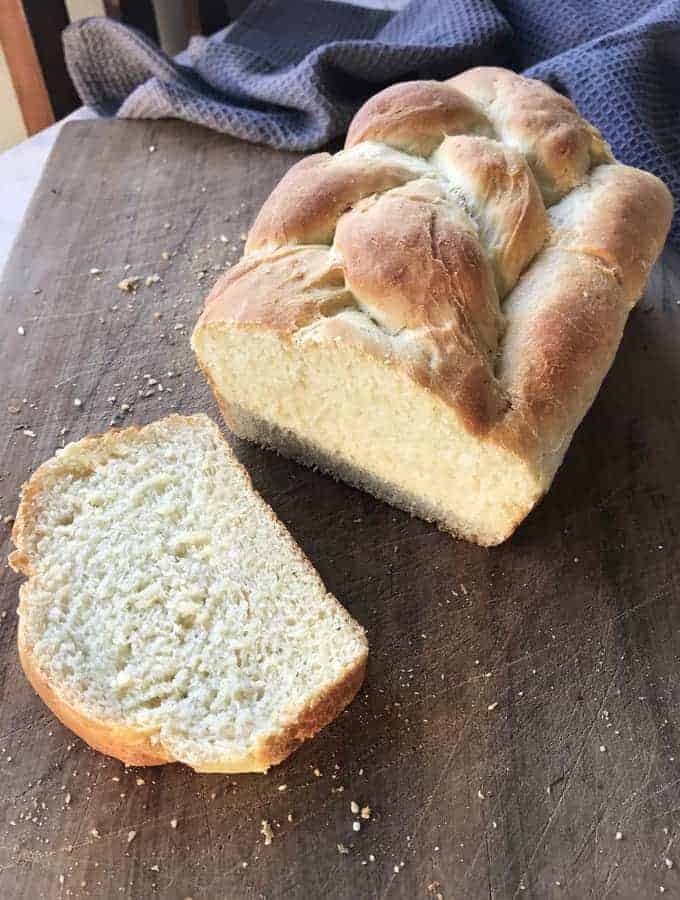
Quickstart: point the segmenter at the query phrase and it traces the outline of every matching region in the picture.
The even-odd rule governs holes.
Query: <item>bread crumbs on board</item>
[[[139,285],[142,276],[131,276],[120,281],[117,285],[118,289],[126,293],[135,293]]]
[[[273,838],[273,832],[270,823],[266,820],[262,820],[261,825],[260,833],[264,836],[264,842],[265,846],[271,845]]]

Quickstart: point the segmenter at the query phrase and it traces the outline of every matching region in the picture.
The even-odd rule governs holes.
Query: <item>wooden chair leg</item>
[[[159,43],[159,34],[154,9],[151,0],[117,0],[117,4],[120,10],[120,20],[126,24],[137,28],[142,31],[155,42]]]
[[[55,118],[37,51],[23,4],[20,0],[6,0],[0,19],[0,39],[5,55],[10,75],[27,132],[31,135],[53,123]]]
[[[81,104],[68,74],[64,57],[61,34],[70,22],[64,0],[21,0],[25,16],[28,23],[54,116],[57,120],[67,115]],[[11,5],[16,0],[9,0]]]

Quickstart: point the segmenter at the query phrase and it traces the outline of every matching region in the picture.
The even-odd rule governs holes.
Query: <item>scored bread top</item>
[[[35,689],[60,720],[96,748],[129,764],[148,765],[180,760],[201,771],[260,771],[279,761],[336,716],[360,688],[367,654],[365,633],[326,590],[314,569],[259,495],[213,423],[204,416],[172,416],[145,427],[113,431],[73,443],[41,466],[25,486],[13,533],[16,548],[10,564],[29,578],[20,591],[18,644],[22,666]]]
[[[394,85],[370,99],[354,117],[343,152],[315,154],[292,167],[266,201],[249,234],[243,260],[222,277],[209,296],[198,327],[271,328],[297,342],[342,340],[404,371],[456,410],[471,433],[498,443],[549,469],[588,407],[614,356],[628,312],[643,290],[650,268],[662,250],[672,214],[672,198],[662,182],[651,174],[617,163],[597,129],[580,117],[573,103],[544,84],[498,68],[474,68],[445,82],[421,81]]]

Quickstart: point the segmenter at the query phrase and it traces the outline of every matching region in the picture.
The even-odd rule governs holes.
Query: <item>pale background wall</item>
[[[0,152],[26,138],[26,132],[7,68],[4,52],[0,49]]]

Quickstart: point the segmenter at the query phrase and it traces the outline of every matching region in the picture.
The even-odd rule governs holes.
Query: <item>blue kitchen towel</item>
[[[141,33],[106,17],[80,20],[64,31],[64,43],[69,71],[83,102],[103,114],[134,118],[180,118],[242,138],[283,149],[313,150],[344,133],[356,109],[378,89],[399,80],[449,77],[473,65],[503,65],[544,80],[573,99],[585,117],[598,126],[621,161],[650,170],[663,179],[680,200],[680,0],[564,0],[558,3],[522,0],[413,0],[395,12],[320,0],[255,0],[230,29],[208,38],[193,38],[183,64],[171,59]],[[680,216],[675,218],[672,235],[680,244]]]

